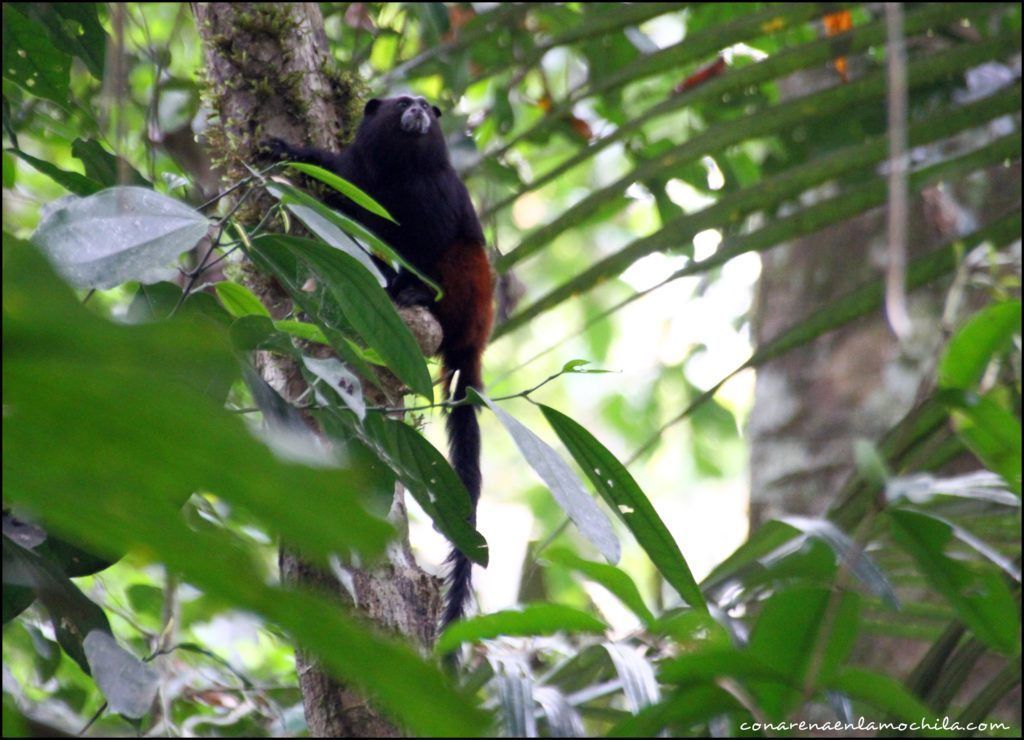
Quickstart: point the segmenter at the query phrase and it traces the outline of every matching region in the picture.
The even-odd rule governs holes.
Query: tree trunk
[[[205,52],[205,101],[212,110],[211,125],[204,134],[212,156],[230,185],[249,174],[244,164],[256,162],[259,142],[271,136],[335,151],[350,138],[360,116],[361,82],[334,69],[319,7],[316,3],[284,4],[199,3],[192,5]],[[408,546],[406,513],[401,489],[397,489],[389,518],[402,535],[388,550],[387,563],[371,571],[336,562],[330,574],[304,561],[285,545],[280,548],[281,577],[285,582],[330,594],[386,631],[401,634],[426,651],[433,642],[440,609],[440,581],[418,568]],[[310,735],[331,737],[398,736],[402,730],[376,712],[366,700],[325,673],[314,656],[296,648],[296,665]],[[293,403],[307,387],[293,361],[268,353],[257,353],[254,361],[262,377],[287,400]],[[275,282],[245,264],[245,281],[277,319],[291,312],[291,301]],[[401,311],[425,353],[432,354],[440,343],[440,328],[424,308]],[[240,221],[253,225],[273,202],[263,193],[239,211]],[[401,397],[398,382],[390,378],[389,399],[371,397],[372,386],[365,384],[368,403],[378,404]]]

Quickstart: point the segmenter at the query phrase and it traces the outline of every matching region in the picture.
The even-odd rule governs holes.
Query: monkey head
[[[356,142],[362,152],[368,153],[379,162],[387,161],[389,168],[415,167],[420,168],[434,164],[440,165],[449,163],[447,147],[438,119],[442,116],[440,109],[430,104],[422,97],[399,96],[390,98],[370,100],[365,106],[363,119],[357,133]]]

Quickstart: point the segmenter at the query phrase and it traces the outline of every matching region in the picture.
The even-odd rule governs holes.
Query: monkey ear
[[[368,101],[365,106],[364,111],[364,115],[369,116],[374,114],[380,106],[382,102],[380,99],[375,98]]]
[[[442,111],[436,106],[432,106],[432,109],[437,118],[443,117],[442,116]]]

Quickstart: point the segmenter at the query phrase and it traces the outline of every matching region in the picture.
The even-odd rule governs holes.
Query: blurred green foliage
[[[909,266],[908,287],[939,284],[975,265],[982,299],[957,319],[926,398],[865,454],[825,520],[772,520],[745,539],[746,521],[715,497],[746,489],[743,427],[751,402],[752,369],[881,309],[882,279],[848,293],[756,349],[750,346],[748,313],[759,253],[885,204],[885,22],[874,6],[821,4],[563,4],[321,3],[333,59],[382,94],[409,89],[440,104],[453,158],[478,204],[501,278],[526,293],[498,328],[486,362],[489,401],[503,416],[484,411],[485,501],[479,532],[464,525],[465,492],[442,458],[434,423],[421,432],[365,408],[359,379],[385,363],[421,396],[432,397],[428,369],[360,253],[314,221],[351,233],[353,225],[283,184],[269,222],[286,206],[324,241],[315,244],[236,225],[229,207],[200,208],[212,194],[194,158],[210,111],[202,105],[203,56],[187,4],[3,4],[4,500],[4,735],[24,734],[26,721],[101,734],[294,735],[305,731],[291,642],[305,646],[416,734],[616,735],[737,733],[744,722],[780,721],[824,710],[832,718],[983,720],[1020,681],[1020,209],[974,224]],[[911,188],[961,182],[1020,158],[1020,6],[935,2],[905,7],[910,97]],[[456,688],[429,659],[323,600],[276,585],[276,537],[281,536],[324,565],[334,552],[373,560],[393,533],[384,517],[396,478],[414,494],[413,545],[430,561],[432,526],[492,562],[484,581],[516,591],[492,612],[455,625],[438,642],[438,653],[483,640]],[[68,289],[29,241],[54,254],[36,228],[72,217],[60,198],[141,185],[205,213],[225,272],[186,273],[177,283],[130,280],[106,290]],[[316,414],[335,449],[326,453],[292,408],[250,372],[253,348],[309,360],[297,338],[330,346],[345,365],[302,365]],[[867,672],[850,664],[853,645],[878,633],[923,640],[928,650],[910,678]],[[241,253],[278,280],[306,316],[275,321],[238,281]],[[144,236],[128,244],[117,218],[72,234],[85,258],[100,253],[124,267],[150,245]],[[987,651],[1004,666],[962,706],[950,705],[962,678]],[[574,495],[585,490],[611,513],[589,541],[559,522],[591,516]],[[832,69],[830,84],[794,100],[779,91],[787,74]],[[705,551],[683,537],[686,516],[710,533]],[[897,585],[930,593],[895,615]],[[945,476],[942,464],[973,452],[971,473]],[[159,222],[144,209],[123,217],[155,235]],[[557,496],[529,478],[528,461]],[[618,566],[594,561],[622,548]]]

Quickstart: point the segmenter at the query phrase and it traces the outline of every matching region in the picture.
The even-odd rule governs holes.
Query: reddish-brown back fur
[[[443,330],[442,354],[448,356],[471,356],[475,362],[466,362],[467,367],[450,367],[449,370],[460,370],[468,376],[464,380],[466,385],[480,387],[482,380],[480,373],[480,359],[489,338],[493,320],[492,291],[492,274],[485,250],[481,244],[457,243],[444,252],[435,267],[435,273],[445,293],[441,301],[435,304],[434,310]]]

